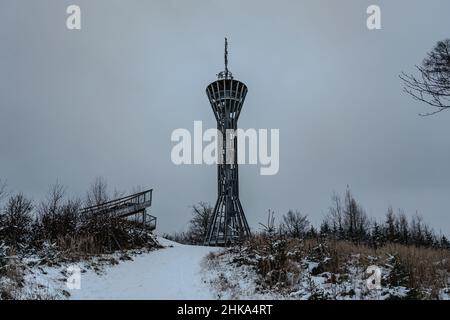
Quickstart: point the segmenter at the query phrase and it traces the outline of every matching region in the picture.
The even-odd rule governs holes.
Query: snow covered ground
[[[257,254],[243,254],[243,250],[184,245],[158,237],[157,241],[165,248],[149,251],[135,251],[119,252],[109,255],[102,255],[75,265],[80,268],[80,289],[70,289],[67,285],[67,279],[71,277],[68,268],[74,265],[62,264],[50,266],[27,261],[26,283],[24,288],[17,297],[21,299],[73,299],[78,300],[101,299],[123,300],[132,299],[206,300],[211,299],[300,299],[336,299],[340,300],[355,299],[370,299],[375,300],[407,296],[408,292],[405,287],[388,285],[381,291],[368,291],[366,283],[366,273],[360,262],[361,254],[353,254],[344,262],[346,273],[333,275],[329,272],[314,272],[319,269],[319,261],[324,267],[329,258],[306,256],[298,261],[294,259],[290,265],[287,280],[290,285],[277,288],[268,286],[266,282],[271,272],[265,277],[257,272],[256,266],[264,257]],[[383,265],[383,280],[387,281],[393,269],[392,263]],[[439,299],[449,299],[449,291],[447,287],[439,293]],[[296,256],[293,251],[287,256]]]
[[[134,257],[133,261],[126,261],[118,265],[106,268],[103,276],[91,271],[82,274],[81,283],[81,289],[71,291],[71,299],[213,299],[212,293],[202,279],[202,260],[209,253],[218,249],[209,247],[183,245],[160,238],[157,239],[165,248]]]
[[[132,260],[121,261],[120,256],[104,257],[106,261],[112,258],[120,263],[109,264],[105,263],[96,268],[85,264],[80,264],[81,274],[81,289],[68,289],[67,284],[67,265],[55,267],[34,268],[27,276],[28,282],[36,287],[45,288],[46,292],[45,296],[52,296],[58,299],[65,298],[78,300],[99,299],[116,299],[120,300],[131,299],[178,299],[182,300],[193,299],[216,299],[209,286],[203,279],[203,260],[210,253],[221,249],[210,247],[183,245],[158,237],[158,242],[166,248],[130,256]]]
[[[330,257],[317,258],[310,255],[303,257],[300,261],[293,260],[285,267],[286,275],[284,282],[275,283],[271,287],[268,283],[272,278],[275,268],[265,274],[258,273],[258,264],[269,261],[273,263],[276,259],[274,255],[264,256],[247,251],[243,254],[236,248],[230,248],[213,255],[205,263],[207,281],[214,290],[219,299],[244,300],[317,300],[376,300],[417,298],[410,296],[415,291],[398,284],[389,283],[392,272],[399,277],[398,270],[391,263],[395,263],[395,256],[388,256],[389,263],[380,264],[381,276],[381,290],[370,290],[367,285],[367,276],[366,267],[361,264],[361,254],[352,254],[342,261],[343,273],[332,273],[323,269]],[[438,299],[450,300],[450,288],[444,287],[437,293]],[[296,257],[296,252],[288,252],[287,257]],[[379,257],[370,257],[373,259],[378,261]]]

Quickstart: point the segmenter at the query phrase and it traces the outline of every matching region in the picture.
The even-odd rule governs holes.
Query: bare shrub
[[[5,208],[2,211],[0,215],[0,237],[9,247],[19,248],[19,244],[23,246],[28,242],[29,234],[30,234],[32,218],[30,214],[33,207],[32,202],[21,193],[19,193],[8,198]]]
[[[302,215],[299,211],[295,211],[290,210],[287,214],[283,216],[283,222],[279,228],[290,237],[295,238],[301,238],[305,236],[309,226],[309,222],[306,215]]]
[[[65,188],[57,182],[51,187],[45,200],[40,203],[37,212],[37,218],[34,230],[35,234],[35,239],[37,242],[48,241],[52,243],[61,238],[73,236],[76,233],[78,220],[78,210],[79,212],[81,202],[78,200],[65,200]]]
[[[200,202],[196,205],[192,206],[193,216],[190,221],[189,230],[187,236],[189,237],[192,244],[199,244],[203,243],[203,242],[206,237],[209,225],[212,218],[213,209],[209,203],[204,202]]]
[[[91,185],[86,195],[86,204],[85,202],[86,207],[90,207],[100,205],[109,201],[110,199],[108,192],[108,186],[106,180],[102,177],[97,177]]]

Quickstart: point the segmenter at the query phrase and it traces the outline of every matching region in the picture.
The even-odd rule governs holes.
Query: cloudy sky
[[[223,36],[229,37],[230,68],[234,76],[248,85],[249,91],[239,122],[241,128],[280,128],[280,170],[276,176],[260,176],[258,166],[245,165],[240,167],[241,200],[251,227],[257,228],[270,208],[280,215],[291,209],[299,209],[317,223],[326,215],[332,192],[343,192],[348,184],[369,215],[382,218],[388,206],[403,208],[411,216],[417,211],[438,231],[450,233],[450,112],[427,118],[417,116],[427,108],[404,94],[398,75],[401,71],[411,72],[436,42],[450,36],[450,2],[446,0],[418,1],[407,0],[377,1],[382,11],[382,30],[369,31],[366,27],[366,8],[374,2],[364,0],[256,1],[218,0],[102,1],[34,1],[0,0],[0,179],[6,179],[10,191],[22,191],[37,201],[45,195],[49,186],[57,180],[66,185],[69,195],[82,197],[96,176],[106,177],[111,189],[130,190],[137,185],[155,188],[153,214],[158,217],[160,232],[183,231],[191,215],[190,206],[199,201],[216,202],[216,166],[196,165],[175,166],[171,160],[171,132],[178,128],[193,129],[193,120],[202,120],[205,127],[215,127],[214,117],[205,94],[205,87],[223,67]],[[66,7],[77,3],[81,8],[82,30],[66,30]]]

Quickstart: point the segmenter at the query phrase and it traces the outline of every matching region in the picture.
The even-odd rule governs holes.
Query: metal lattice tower
[[[225,71],[218,73],[218,80],[208,85],[206,92],[213,110],[217,123],[217,128],[222,134],[223,141],[219,141],[219,147],[222,152],[219,151],[220,160],[218,166],[218,198],[214,208],[212,219],[209,226],[205,240],[205,245],[217,246],[228,245],[245,240],[250,234],[250,230],[239,199],[239,189],[237,155],[237,138],[234,134],[227,144],[227,133],[237,129],[237,122],[248,90],[245,84],[234,79],[231,73],[228,69],[228,45],[226,37],[225,39]]]

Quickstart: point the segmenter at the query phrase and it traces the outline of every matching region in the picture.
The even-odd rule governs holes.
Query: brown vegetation
[[[257,283],[260,289],[287,295],[297,290],[300,281],[306,277],[318,276],[326,278],[327,283],[338,284],[355,275],[351,273],[351,268],[360,270],[360,274],[364,276],[366,268],[372,265],[376,265],[383,269],[382,286],[386,289],[398,287],[405,287],[408,291],[407,296],[403,297],[390,296],[389,298],[428,299],[438,299],[441,290],[448,290],[450,270],[450,254],[449,250],[398,244],[387,244],[377,249],[364,244],[356,244],[347,240],[303,239],[264,234],[257,234],[240,247],[235,247],[222,254],[232,254],[234,267],[239,267],[244,265],[253,267],[258,277]],[[305,264],[316,263],[314,268],[308,270]],[[323,295],[319,298],[331,298]],[[216,256],[208,259],[216,259]]]

